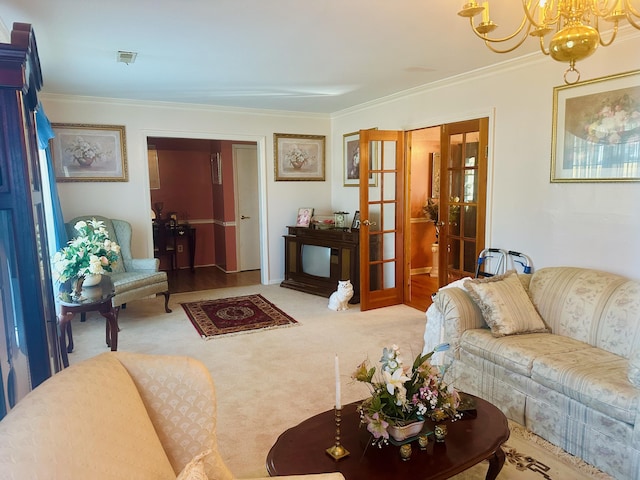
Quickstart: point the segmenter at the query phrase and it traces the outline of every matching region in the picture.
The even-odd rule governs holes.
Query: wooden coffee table
[[[432,434],[426,450],[421,450],[416,440],[412,444],[412,454],[409,460],[401,460],[398,446],[388,445],[381,448],[369,445],[370,434],[364,426],[360,427],[356,402],[343,407],[341,427],[341,443],[351,454],[337,461],[327,454],[325,450],[335,444],[335,430],[334,411],[330,410],[310,418],[282,433],[267,455],[267,469],[270,476],[337,472],[341,472],[347,480],[373,480],[377,479],[428,480],[445,479],[464,471],[484,460],[490,460],[486,479],[491,480],[496,478],[506,460],[501,446],[510,436],[506,417],[499,409],[488,402],[473,396],[477,409],[466,412],[462,419],[448,423],[448,433],[444,443],[435,443]],[[433,430],[433,423],[428,421],[425,430]]]

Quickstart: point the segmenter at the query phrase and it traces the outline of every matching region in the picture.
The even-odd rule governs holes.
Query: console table
[[[328,297],[337,289],[338,280],[350,280],[353,286],[354,294],[349,303],[356,304],[360,302],[359,261],[359,230],[343,229],[339,228],[319,229],[288,226],[288,234],[284,236],[285,244],[285,277],[280,286],[321,296]],[[305,246],[313,246],[327,248],[325,260],[328,264],[324,269],[328,274],[319,275],[309,267],[311,260],[305,251]]]
[[[175,224],[170,222],[154,221],[153,226],[154,250],[154,257],[159,258],[162,256],[169,256],[171,261],[171,270],[177,268],[176,259],[177,247],[185,238],[189,256],[190,268],[193,272],[195,265],[196,230],[193,226],[186,224]]]

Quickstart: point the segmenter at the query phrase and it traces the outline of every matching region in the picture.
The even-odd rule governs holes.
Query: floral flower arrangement
[[[65,282],[73,278],[78,278],[90,274],[101,274],[112,271],[112,265],[119,260],[120,246],[109,239],[108,233],[102,221],[98,221],[94,218],[88,222],[82,221],[77,222],[74,227],[78,233],[77,237],[68,242],[67,246],[54,254],[53,265],[54,281]]]
[[[73,142],[65,149],[67,153],[69,153],[73,159],[75,161],[82,166],[89,166],[95,161],[99,161],[104,159],[106,155],[102,150],[99,145],[95,143],[91,143],[80,136],[77,136]]]
[[[312,160],[307,152],[303,151],[299,146],[295,145],[291,150],[286,153],[285,158],[288,163],[295,169],[299,169]]]
[[[362,422],[373,436],[373,442],[380,446],[386,444],[389,438],[389,426],[401,426],[428,418],[438,422],[448,419],[456,420],[462,416],[457,410],[460,403],[459,393],[451,386],[446,384],[443,379],[444,371],[430,364],[430,359],[433,353],[449,349],[449,344],[443,344],[436,347],[433,352],[416,357],[411,367],[404,365],[398,345],[383,349],[379,371],[374,367],[370,367],[367,360],[359,365],[352,378],[368,385],[371,396],[362,402],[358,408]]]

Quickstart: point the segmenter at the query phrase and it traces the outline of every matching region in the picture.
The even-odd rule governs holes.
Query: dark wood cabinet
[[[347,229],[318,229],[289,226],[288,234],[284,236],[285,244],[285,277],[281,286],[321,296],[328,297],[337,289],[338,281],[343,280],[350,280],[353,286],[354,294],[349,303],[355,304],[360,302],[359,259],[359,231]]]
[[[2,125],[0,129],[0,318],[3,324],[0,330],[1,417],[30,390],[40,384],[61,367],[57,337],[57,322],[50,269],[36,129],[35,111],[38,106],[37,94],[42,84],[42,80],[34,33],[28,24],[14,23],[10,44],[0,44],[0,110],[2,114]]]

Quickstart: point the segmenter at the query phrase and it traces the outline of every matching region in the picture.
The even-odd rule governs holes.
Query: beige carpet
[[[358,304],[341,313],[327,309],[327,299],[283,288],[277,285],[265,286],[258,285],[179,294],[171,296],[172,314],[163,313],[161,298],[132,302],[120,314],[119,350],[156,354],[189,355],[202,361],[209,369],[216,384],[218,399],[218,436],[221,452],[230,469],[239,479],[266,475],[265,464],[266,455],[280,433],[310,416],[332,408],[335,400],[334,357],[338,353],[341,367],[343,404],[358,400],[367,394],[365,387],[350,380],[350,374],[364,358],[377,362],[383,347],[396,342],[409,359],[422,351],[425,320],[424,312],[402,305],[361,313]],[[301,323],[298,327],[254,332],[207,341],[197,336],[180,303],[250,294],[258,293]],[[506,480],[608,478],[555,448],[542,446],[536,442],[537,437],[515,430],[507,444],[514,449],[498,478]],[[107,350],[104,340],[104,319],[92,313],[84,324],[76,317],[73,321],[75,351],[69,355],[69,362],[73,364]],[[462,480],[481,479],[486,475],[486,464],[481,464],[455,478]],[[516,460],[526,466],[517,469]]]

